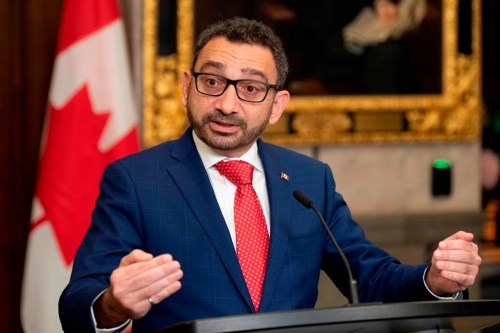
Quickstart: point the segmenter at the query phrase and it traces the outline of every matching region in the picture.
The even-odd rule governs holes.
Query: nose
[[[240,103],[238,102],[240,101],[237,95],[236,88],[234,84],[229,84],[223,94],[217,97],[216,107],[224,113],[229,114],[237,112],[237,107]]]

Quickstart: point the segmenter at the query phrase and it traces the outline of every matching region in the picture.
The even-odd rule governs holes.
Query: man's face
[[[221,96],[210,96],[202,94],[196,90],[194,77],[191,72],[186,72],[183,77],[183,92],[182,99],[183,105],[187,107],[188,117],[191,124],[197,135],[208,145],[225,156],[236,157],[240,156],[246,152],[268,125],[276,123],[280,117],[289,99],[289,93],[285,91],[278,91],[270,89],[264,101],[257,103],[247,102],[238,98],[234,85],[229,85]],[[211,73],[233,80],[249,79],[274,84],[278,78],[274,60],[271,51],[261,46],[229,42],[226,38],[217,37],[206,44],[200,53],[195,68],[195,72]]]
[[[387,28],[391,28],[396,20],[398,16],[398,6],[390,1],[386,0],[380,0],[375,3],[375,9],[379,19],[382,25]]]

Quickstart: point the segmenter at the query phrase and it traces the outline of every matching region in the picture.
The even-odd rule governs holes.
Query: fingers
[[[472,242],[473,238],[473,234],[460,231],[440,242],[437,249],[433,252],[431,271],[429,277],[434,289],[439,290],[444,293],[452,293],[463,290],[472,285],[479,271],[479,266],[482,260],[478,253],[478,246]]]
[[[440,266],[444,267],[440,270],[440,275],[444,278],[457,284],[459,290],[464,290],[469,287],[473,285],[476,277],[478,273],[478,265],[469,265],[453,263],[445,263]]]
[[[148,302],[150,302],[152,306],[158,304],[166,298],[178,291],[181,287],[181,282],[179,281],[180,277],[172,281],[166,281],[166,286],[159,284],[151,288],[151,296],[147,297]]]
[[[444,241],[445,242],[449,240],[459,240],[459,239],[470,242],[474,239],[474,235],[472,233],[461,231],[459,231],[454,234],[446,238]]]
[[[137,289],[137,301],[145,300],[149,297],[153,299],[155,304],[160,302],[180,289],[181,285],[179,280],[183,277],[183,273],[178,262],[173,260],[171,263],[159,266],[151,270],[145,274],[140,275],[134,278],[139,280],[137,283],[144,287]]]
[[[117,273],[121,275],[120,277],[124,279],[130,280],[139,275],[143,273],[154,269],[163,265],[168,265],[174,261],[170,254],[165,254],[155,257],[148,253],[144,252],[140,250],[134,250],[129,254],[122,259]],[[154,280],[154,275],[148,278]],[[154,281],[149,281],[150,284]],[[161,274],[161,271],[157,273]]]
[[[128,318],[137,319],[145,315],[151,308],[153,304],[157,304],[180,289],[181,285],[180,280],[183,275],[179,262],[174,260],[170,254],[166,254],[155,257],[141,250],[134,250],[122,259],[118,268],[112,272],[110,279],[110,291],[116,301],[128,316]]]
[[[468,269],[468,265],[477,266],[481,263],[481,259],[478,253],[478,245],[472,242],[473,238],[473,234],[460,231],[440,242],[437,249],[433,252],[433,264],[438,268],[442,270],[455,270],[459,273],[461,269]]]
[[[153,257],[152,255],[141,250],[137,249],[135,249],[127,255],[121,259],[120,266],[120,267],[127,266],[142,261],[147,261],[152,259]]]
[[[179,262],[173,260],[172,255],[166,254],[155,257],[148,261],[140,262],[126,266],[120,267],[111,274],[111,283],[115,286],[115,293],[130,293],[146,289],[145,292],[157,292],[154,288],[155,284],[163,280],[167,281],[174,281],[182,277],[182,273]],[[153,288],[153,290],[148,290],[148,288]]]
[[[449,241],[446,243],[442,242],[443,244],[440,243],[438,249],[435,250],[433,254],[433,259],[437,261],[447,261],[478,265],[481,263],[481,259],[478,254],[478,247],[475,243],[458,240],[459,241]]]

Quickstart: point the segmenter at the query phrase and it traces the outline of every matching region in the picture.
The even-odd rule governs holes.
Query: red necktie
[[[236,241],[237,253],[241,268],[256,312],[258,312],[259,308],[268,257],[269,243],[269,236],[266,223],[260,202],[252,185],[253,171],[253,166],[245,161],[234,160],[233,161],[219,162],[215,166],[220,173],[237,186],[234,204],[234,212],[236,235]]]

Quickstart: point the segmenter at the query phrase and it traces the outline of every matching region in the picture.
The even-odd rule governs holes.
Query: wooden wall
[[[19,316],[20,294],[31,203],[37,166],[39,145],[55,49],[62,0],[23,0],[19,1],[0,1],[0,188],[0,332],[22,332]]]
[[[56,43],[62,0],[21,0],[17,1],[0,1],[0,70],[0,296],[0,332],[22,332],[19,316],[20,296],[25,250],[31,204],[35,181],[39,147]],[[484,67],[483,76],[485,99],[489,105],[498,109],[500,105],[500,61],[500,51],[499,47],[500,29],[497,15],[500,11],[500,2],[496,0],[483,0],[484,44]]]

